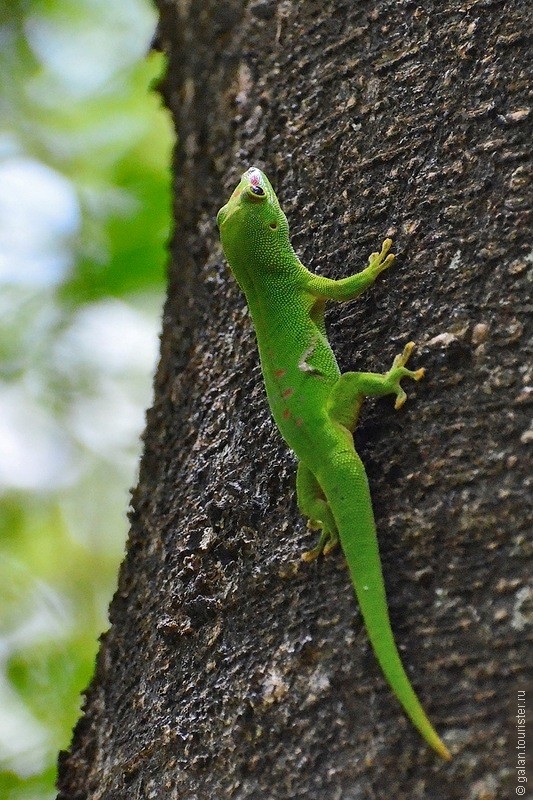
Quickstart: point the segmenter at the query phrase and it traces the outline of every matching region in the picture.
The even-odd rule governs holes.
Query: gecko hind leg
[[[297,500],[299,509],[303,515],[308,517],[308,527],[313,530],[322,530],[318,540],[314,548],[301,554],[304,561],[313,561],[323,552],[325,556],[334,549],[339,540],[338,530],[328,503],[321,488],[319,483],[312,472],[307,466],[300,462],[298,466],[296,482]]]

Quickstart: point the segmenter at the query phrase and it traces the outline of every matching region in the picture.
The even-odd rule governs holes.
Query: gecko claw
[[[304,551],[301,555],[301,559],[307,563],[309,563],[317,559],[321,552],[320,548],[316,547],[308,551]]]
[[[406,344],[402,353],[394,358],[392,367],[386,375],[391,384],[392,391],[396,394],[395,409],[398,410],[403,406],[407,398],[406,393],[399,383],[403,378],[407,377],[417,381],[421,380],[425,374],[425,368],[420,368],[415,371],[407,369],[405,365],[410,357],[412,352],[415,347],[415,343],[411,341]]]
[[[404,367],[408,360],[412,352],[415,347],[415,342],[411,341],[406,344],[402,353],[394,358],[392,368],[391,370],[400,367]]]
[[[333,532],[328,530],[323,530],[315,547],[308,551],[303,552],[301,556],[302,560],[309,563],[317,559],[322,554],[326,556],[339,544],[339,537],[336,531]],[[311,520],[307,522],[307,527],[314,529],[321,526],[321,524]]]
[[[323,556],[327,556],[338,546],[339,542],[339,537],[337,533],[330,535],[328,542],[324,545],[323,552]]]
[[[392,246],[392,240],[388,238],[384,240],[380,253],[374,251],[369,258],[369,267],[377,274],[391,266],[395,258],[394,254],[390,253],[389,252]]]
[[[407,399],[407,396],[404,390],[398,385],[398,392],[394,407],[396,409],[394,410],[399,410],[404,404]]]

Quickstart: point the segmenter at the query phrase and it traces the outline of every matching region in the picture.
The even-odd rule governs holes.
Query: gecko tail
[[[451,754],[431,724],[412,686],[403,666],[394,638],[390,622],[369,488],[364,466],[355,451],[338,453],[333,464],[325,466],[318,478],[326,496],[339,530],[339,535],[368,635],[377,659],[388,682],[407,715],[425,740],[444,760],[451,760]]]

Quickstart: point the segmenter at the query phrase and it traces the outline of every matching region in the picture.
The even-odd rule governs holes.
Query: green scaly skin
[[[431,725],[407,677],[396,646],[390,624],[368,482],[362,462],[354,449],[353,433],[364,396],[394,394],[399,409],[407,398],[399,382],[404,378],[421,379],[424,370],[410,371],[405,365],[415,344],[409,342],[386,374],[340,372],[327,338],[324,323],[324,308],[326,300],[351,300],[374,282],[378,274],[392,265],[391,239],[384,240],[381,252],[372,254],[364,271],[338,281],[314,275],[301,264],[290,243],[287,220],[267,177],[255,166],[245,172],[226,205],[216,215],[224,253],[235,277],[246,297],[255,328],[266,390],[271,410],[282,436],[298,458],[297,495],[299,510],[309,518],[308,527],[322,531],[316,547],[302,556],[307,561],[331,550],[340,538],[370,641],[386,678],[410,719],[430,746],[445,759],[451,759],[450,753]]]

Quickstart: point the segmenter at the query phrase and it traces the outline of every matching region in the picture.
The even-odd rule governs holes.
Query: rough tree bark
[[[179,141],[175,162],[176,225],[154,405],[149,413],[139,484],[133,495],[129,543],[92,684],[69,752],[61,755],[59,784],[61,800],[80,798],[273,798],[439,798],[483,800],[515,796],[517,690],[525,688],[527,591],[526,530],[528,418],[526,335],[529,252],[526,248],[526,166],[531,118],[527,99],[526,34],[532,23],[526,2],[489,0],[270,2],[159,0],[161,37],[170,56],[163,94],[174,116]],[[385,236],[393,237],[399,262],[354,304],[331,306],[328,329],[342,368],[383,371],[411,337],[420,345],[412,364],[427,368],[426,381],[408,387],[410,402],[398,413],[389,398],[368,404],[356,438],[372,487],[393,627],[419,696],[455,756],[450,766],[439,761],[409,724],[392,696],[371,653],[341,553],[308,566],[299,555],[313,541],[295,507],[295,464],[270,419],[246,306],[223,261],[213,219],[243,169],[253,163],[264,168],[277,188],[301,259],[312,269],[337,278],[360,269]]]

